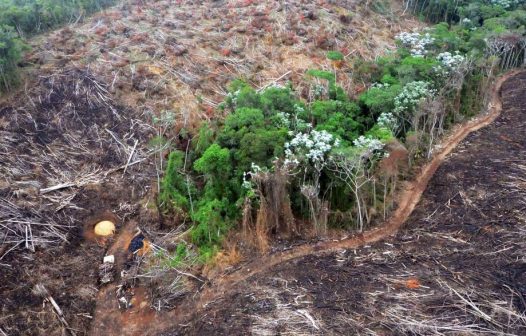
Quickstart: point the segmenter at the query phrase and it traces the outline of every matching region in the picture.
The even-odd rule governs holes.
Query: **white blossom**
[[[302,133],[304,132],[297,133],[293,139],[285,144],[285,157],[286,155],[285,165],[291,164],[295,165],[299,164],[300,161],[307,160],[314,164],[324,163],[327,155],[333,148],[339,145],[339,140],[335,139],[333,135],[324,130],[320,131],[312,130],[308,133]]]
[[[402,32],[396,36],[396,39],[400,41],[403,46],[409,49],[412,56],[417,57],[423,57],[429,52],[425,49],[436,40],[428,33],[420,33],[416,32],[412,33],[406,32]]]
[[[233,106],[235,106],[237,104],[237,100],[240,92],[240,90],[238,90],[234,92],[230,92],[227,94],[227,98],[230,98]]]
[[[359,151],[361,160],[367,160],[371,159],[375,157],[378,158],[385,157],[389,154],[384,151],[385,144],[378,139],[373,138],[369,137],[361,136],[354,140],[353,144]]]
[[[276,114],[277,118],[277,126],[280,127],[290,128],[290,123],[291,125],[290,118],[291,120],[290,115],[284,112],[279,112]]]
[[[406,84],[403,89],[401,93],[395,98],[395,109],[394,111],[397,115],[410,110],[420,103],[421,100],[427,97],[429,97],[436,93],[429,82],[421,81],[416,81]]]
[[[396,130],[398,126],[397,118],[395,117],[393,113],[388,112],[384,112],[382,113],[381,113],[377,120],[377,123],[379,127],[388,129],[392,131]]]
[[[491,0],[491,2],[493,5],[497,5],[502,7],[503,8],[507,9],[513,6],[518,5],[525,2],[523,1],[525,0]]]
[[[294,109],[296,114],[300,114],[304,112],[305,111],[303,107],[297,104],[294,104]]]
[[[459,51],[457,51],[453,54],[449,52],[444,52],[439,54],[436,58],[441,64],[444,67],[450,71],[452,71],[458,68],[465,60],[465,58],[462,54],[461,56]]]
[[[371,85],[371,88],[380,88],[378,89],[389,88],[390,86],[390,84],[388,83],[380,83],[376,82]]]
[[[367,150],[372,151],[382,150],[384,147],[384,145],[380,140],[367,137],[363,136],[360,136],[360,137],[354,140],[353,143],[354,146],[363,149]]]
[[[255,186],[252,177],[257,175],[257,174],[269,170],[266,168],[262,168],[256,164],[252,162],[251,165],[251,171],[243,173],[243,177],[242,188],[246,189],[249,193],[253,191]]]
[[[266,87],[262,90],[264,92],[272,88],[281,89],[286,89],[286,86],[280,84],[276,82],[275,82],[273,83],[272,83]]]

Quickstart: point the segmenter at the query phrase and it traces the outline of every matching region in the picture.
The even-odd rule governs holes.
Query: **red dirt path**
[[[198,316],[201,310],[205,310],[208,305],[225,296],[232,295],[237,285],[252,277],[266,272],[272,268],[292,260],[308,256],[324,255],[343,250],[356,249],[385,239],[397,233],[409,217],[420,200],[423,192],[440,165],[466,136],[490,124],[501,114],[502,104],[499,96],[501,86],[521,71],[512,71],[497,80],[491,94],[491,101],[488,113],[455,128],[443,142],[431,161],[422,168],[414,181],[408,183],[400,195],[398,202],[398,208],[387,222],[377,228],[343,240],[331,241],[299,246],[287,251],[267,256],[244,265],[239,271],[213,279],[212,284],[199,293],[197,298],[189,298],[172,312],[157,315],[153,318],[144,319],[145,324],[141,326],[136,323],[130,324],[128,319],[118,319],[111,324],[103,323],[96,318],[92,325],[91,335],[153,335],[162,330],[186,321],[193,316]]]

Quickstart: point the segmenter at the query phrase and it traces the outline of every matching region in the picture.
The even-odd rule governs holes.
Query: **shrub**
[[[342,61],[344,58],[343,54],[341,52],[337,51],[328,51],[327,53],[327,57],[329,60],[336,61]]]
[[[0,24],[0,91],[8,90],[17,83],[19,79],[17,71],[17,63],[20,61],[22,53],[25,48],[25,46],[19,39],[13,28]]]
[[[367,124],[372,122],[371,118],[365,117],[361,114],[361,109],[356,103],[350,102],[344,102],[333,100],[328,100],[326,101],[316,101],[311,105],[309,118],[317,130],[325,130],[345,141],[351,141],[364,132]]]
[[[410,56],[403,59],[400,65],[395,69],[397,76],[402,84],[406,84],[415,81],[434,81],[436,77],[435,67],[440,63],[436,59],[432,58],[414,57]]]
[[[382,85],[372,87],[364,93],[360,95],[359,99],[360,103],[364,105],[372,116],[376,118],[383,113],[388,113],[394,110],[395,106],[394,102],[396,97],[397,97],[403,88],[399,85]]]
[[[263,166],[268,166],[273,158],[280,155],[283,151],[287,129],[280,127],[276,124],[276,119],[272,118],[266,118],[261,110],[254,108],[245,107],[238,108],[226,118],[224,127],[218,136],[218,141],[221,146],[229,149],[237,167],[236,172],[238,176],[243,172],[248,170],[253,162]],[[270,112],[276,108],[271,103],[266,105]],[[264,100],[257,99],[262,105]]]
[[[201,258],[205,261],[209,259],[218,248],[222,241],[223,237],[230,227],[225,219],[227,212],[226,200],[213,199],[209,200],[203,200],[199,203],[198,208],[192,217],[195,224],[190,231],[191,241],[199,247]]]
[[[184,165],[185,153],[180,151],[175,151],[170,153],[165,174],[161,182],[161,188],[158,200],[162,209],[168,212],[172,212],[178,219],[186,217],[186,214],[189,209],[189,205],[188,194],[195,194],[195,186],[187,184],[190,182],[186,178],[183,165]]]

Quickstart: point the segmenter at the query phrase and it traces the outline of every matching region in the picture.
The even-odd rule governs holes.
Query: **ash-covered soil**
[[[281,264],[262,274],[258,274],[239,284],[220,299],[210,303],[196,313],[193,318],[166,331],[161,335],[319,335],[481,335],[526,335],[526,139],[524,130],[526,126],[526,72],[507,80],[502,89],[503,113],[493,124],[468,136],[441,166],[431,181],[419,204],[402,230],[395,236],[373,245],[323,256],[310,256]]]
[[[35,291],[36,285],[43,285],[59,306],[71,330],[78,335],[85,335],[91,322],[99,285],[98,267],[112,239],[97,239],[92,235],[93,224],[103,219],[115,221],[119,232],[124,222],[132,218],[145,218],[144,199],[149,193],[150,185],[154,180],[155,168],[150,164],[151,149],[146,145],[155,130],[143,121],[149,117],[114,102],[108,93],[107,85],[87,70],[69,69],[35,79],[33,84],[0,105],[0,234],[0,330],[9,335],[61,335],[65,330],[51,304]]]

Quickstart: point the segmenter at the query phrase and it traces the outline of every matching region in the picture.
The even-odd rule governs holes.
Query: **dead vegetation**
[[[358,1],[307,1],[303,0],[269,1],[226,0],[220,1],[163,1],[131,1],[94,17],[88,24],[66,28],[47,37],[45,43],[35,41],[33,53],[28,56],[29,61],[40,65],[41,71],[51,72],[68,64],[78,67],[88,67],[109,84],[108,90],[127,105],[158,113],[164,110],[173,111],[177,116],[178,127],[192,128],[202,120],[214,117],[214,108],[224,99],[228,82],[242,77],[255,87],[261,88],[277,80],[284,82],[291,80],[302,93],[302,81],[306,71],[313,68],[333,71],[333,64],[325,58],[327,50],[339,50],[347,57],[340,65],[338,83],[351,93],[359,91],[362,83],[354,83],[352,65],[354,59],[370,60],[394,47],[394,36],[401,31],[422,26],[417,21],[401,14],[401,9],[386,2],[382,13],[373,11],[374,6]]]
[[[239,284],[227,295],[211,303],[189,320],[189,324],[170,329],[162,335],[233,333],[273,334],[281,332],[333,335],[353,333],[363,335],[519,335],[526,333],[526,264],[524,258],[526,217],[522,214],[524,207],[526,166],[523,159],[526,146],[522,130],[526,125],[523,111],[526,74],[522,73],[507,81],[502,88],[503,114],[490,126],[469,136],[439,169],[430,183],[418,207],[408,220],[405,228],[392,238],[367,246],[338,252],[322,257],[312,255],[276,265],[265,273],[256,274]],[[313,319],[305,318],[301,329],[294,313],[304,308]],[[290,310],[283,319],[283,306]]]
[[[44,247],[55,245],[58,241],[67,242],[67,233],[79,220],[70,214],[84,209],[75,200],[82,188],[103,184],[117,176],[121,177],[124,171],[134,165],[146,161],[150,153],[144,146],[145,139],[152,131],[149,125],[125,115],[113,105],[105,86],[99,82],[88,72],[77,70],[70,70],[41,78],[40,85],[24,93],[25,104],[15,107],[5,107],[0,110],[2,123],[0,145],[4,155],[0,169],[4,181],[2,186],[0,218],[2,225],[3,242],[9,246],[20,245],[34,252],[35,246]],[[137,149],[139,138],[144,145]]]
[[[2,269],[2,315],[7,317],[2,322],[5,333],[21,335],[59,332],[65,327],[64,318],[72,331],[81,334],[90,321],[98,283],[97,272],[107,241],[91,239],[90,231],[98,220],[109,219],[121,222],[132,216],[142,215],[144,211],[135,204],[148,193],[149,186],[155,175],[150,166],[149,158],[155,150],[147,147],[147,140],[155,130],[142,120],[147,118],[118,105],[110,97],[107,86],[87,70],[67,69],[50,75],[39,77],[36,84],[15,95],[0,107],[0,147],[2,152],[0,198],[0,261]],[[42,297],[30,291],[38,284],[44,286],[62,310],[63,314],[55,315],[57,311],[42,305]]]

